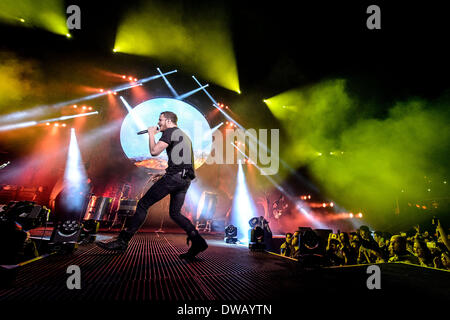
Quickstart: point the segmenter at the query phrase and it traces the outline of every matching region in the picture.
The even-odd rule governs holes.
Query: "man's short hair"
[[[170,121],[176,125],[178,119],[176,114],[170,111],[165,111],[160,114],[162,115],[167,119],[172,120]]]

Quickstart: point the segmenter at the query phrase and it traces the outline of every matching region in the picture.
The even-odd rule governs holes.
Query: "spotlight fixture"
[[[250,229],[249,232],[249,249],[252,251],[261,251],[266,249],[266,248],[270,250],[272,246],[271,245],[272,233],[270,229],[268,221],[262,216],[258,217],[254,217],[249,220]]]
[[[254,228],[259,225],[259,221],[260,222],[258,217],[254,217],[249,220],[249,224],[251,228]]]
[[[229,224],[225,229],[225,237],[224,239],[225,243],[230,243],[234,244],[238,241],[237,236],[237,228],[233,225]]]

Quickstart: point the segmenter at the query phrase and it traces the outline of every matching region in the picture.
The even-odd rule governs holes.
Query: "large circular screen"
[[[121,145],[127,157],[134,162],[137,167],[143,167],[157,171],[164,170],[167,166],[167,156],[166,152],[162,152],[159,156],[151,156],[149,148],[148,134],[137,135],[137,132],[146,129],[150,126],[156,126],[161,112],[166,111],[174,112],[178,118],[178,127],[186,133],[192,141],[195,161],[195,168],[200,167],[206,160],[211,151],[212,137],[211,129],[208,123],[204,117],[196,108],[185,102],[176,99],[168,98],[156,98],[145,101],[133,108],[125,118],[122,124],[120,134]],[[158,133],[155,137],[156,143],[163,133]]]

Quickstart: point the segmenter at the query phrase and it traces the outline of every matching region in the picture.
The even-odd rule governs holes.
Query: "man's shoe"
[[[196,255],[197,255],[201,252],[206,250],[209,247],[203,237],[201,237],[199,233],[197,232],[196,231],[194,236],[189,236],[187,241],[191,240],[192,244],[188,251],[189,252],[184,253],[179,256],[181,259],[190,260],[195,260]]]
[[[128,243],[122,239],[119,238],[115,240],[110,242],[104,243],[106,242],[96,242],[96,245],[105,250],[112,251],[117,251],[122,252],[126,251],[127,247],[128,247]]]

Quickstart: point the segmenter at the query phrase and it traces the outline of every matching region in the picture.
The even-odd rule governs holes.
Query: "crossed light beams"
[[[172,73],[177,72],[177,70],[172,71],[164,73],[161,72],[160,68],[156,68],[160,74],[161,75],[151,77],[152,79],[151,80],[162,77],[164,81],[173,95],[174,95],[174,98],[178,100],[182,100],[204,89],[210,85],[208,84],[205,85],[185,93],[181,95],[178,94],[169,81],[165,76]],[[120,96],[120,98],[127,110],[132,116],[132,117],[134,121],[138,126],[140,130],[144,130],[147,128],[146,127],[141,120],[133,116],[133,113],[131,113],[132,109],[132,108],[122,96]],[[138,83],[142,81],[143,80],[139,80]]]
[[[78,103],[83,101],[90,100],[103,96],[107,95],[111,92],[118,92],[130,89],[131,88],[142,85],[142,84],[173,73],[177,72],[177,70],[173,70],[162,74],[156,75],[141,79],[130,85],[130,84],[121,85],[107,90],[101,93],[98,93],[75,99],[58,103],[53,105],[47,106],[38,106],[26,111],[21,111],[9,114],[1,117],[0,119],[0,123],[6,123],[19,120],[36,117],[55,109],[61,108],[65,106]]]
[[[208,84],[205,85],[185,93],[181,95],[178,94],[169,81],[166,76],[167,75],[175,72],[178,70],[171,71],[163,74],[158,66],[157,70],[161,75],[151,77],[155,79],[161,77],[162,77],[164,81],[173,95],[176,100],[182,100],[204,89],[210,85]],[[140,118],[136,117],[133,112],[131,112],[133,108],[129,104],[122,96],[118,96],[131,116],[134,122],[137,126],[139,130],[143,130],[147,129],[147,128]],[[212,133],[215,130],[211,130]],[[138,81],[139,82],[142,80]]]

